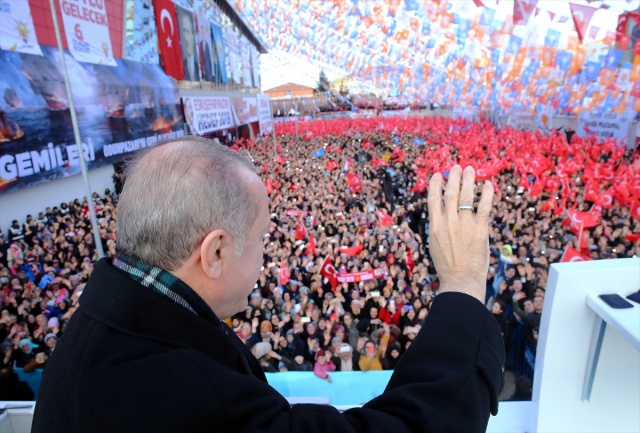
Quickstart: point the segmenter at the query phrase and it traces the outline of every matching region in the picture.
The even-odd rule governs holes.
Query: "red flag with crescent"
[[[295,228],[295,234],[294,236],[295,240],[302,240],[306,239],[307,231],[302,221],[303,220],[299,220],[296,225]]]
[[[362,185],[360,177],[357,174],[349,173],[346,176],[346,181],[349,186],[352,193],[357,193],[362,192]]]
[[[320,273],[323,277],[327,278],[334,292],[338,285],[338,280],[337,278],[338,274],[334,266],[331,258],[328,255],[324,260],[320,269]]]
[[[572,3],[569,3],[575,27],[579,37],[580,42],[583,42],[586,31],[589,26],[591,20],[597,8],[589,6]]]
[[[360,245],[355,245],[351,247],[339,247],[338,250],[341,253],[351,257],[359,255],[363,250],[364,249],[364,245],[362,244],[358,244]]]
[[[290,274],[286,264],[286,262],[281,262],[280,267],[280,271],[279,275],[278,280],[279,285],[284,285],[288,283],[290,279]]]
[[[377,210],[376,212],[379,222],[382,227],[386,227],[392,224],[393,222],[393,218],[381,210]]]
[[[582,253],[573,247],[567,246],[567,247],[560,262],[569,262],[588,261],[593,260],[588,256]]]
[[[309,233],[309,237],[310,239],[306,249],[305,254],[308,256],[313,255],[317,255],[317,249],[316,251],[317,243],[313,234],[314,233]]]
[[[166,74],[174,78],[180,80],[184,80],[184,70],[176,11],[176,7],[172,0],[154,0],[154,7],[155,15],[157,26],[159,51],[163,66]]]
[[[423,193],[426,189],[428,184],[427,183],[426,179],[423,177],[419,177],[417,180],[415,185],[413,186],[412,191],[414,193]]]

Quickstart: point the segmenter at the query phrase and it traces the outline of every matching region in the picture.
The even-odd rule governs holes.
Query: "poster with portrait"
[[[77,61],[82,62],[115,66],[116,62],[113,55],[105,2],[72,2],[64,0],[58,0],[63,20],[64,30],[70,52]]]
[[[0,2],[0,49],[10,51],[33,54],[42,56],[42,52],[38,44],[29,4],[27,1],[15,0],[9,1],[5,0]]]
[[[42,46],[43,56],[0,50],[0,119],[0,193],[12,191],[80,173],[79,155],[74,136],[60,53],[56,47]],[[89,169],[120,161],[128,153],[154,145],[161,140],[183,136],[183,124],[179,106],[178,92],[174,81],[167,76],[159,66],[118,59],[116,67],[77,62],[66,50],[64,54],[76,109],[78,126],[85,160]]]
[[[181,7],[176,5],[176,12],[178,23],[184,70],[184,79],[188,81],[200,81],[200,68],[196,44],[196,33],[194,17],[191,12]]]
[[[224,44],[222,31],[221,27],[217,25],[212,23],[211,28],[213,40],[213,44],[216,60],[214,63],[219,70],[219,74],[216,75],[220,83],[224,83],[225,84],[229,82],[229,78],[226,65],[225,47]]]
[[[216,71],[216,67],[214,63],[215,58],[211,34],[211,28],[209,19],[200,15],[196,15],[198,53],[200,61],[200,66],[202,73],[202,80],[212,82],[219,82],[216,75],[220,71]]]

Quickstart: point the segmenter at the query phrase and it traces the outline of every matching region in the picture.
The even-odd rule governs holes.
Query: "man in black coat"
[[[268,384],[256,359],[222,320],[244,309],[262,264],[262,239],[270,224],[266,189],[251,163],[231,150],[202,138],[184,137],[151,149],[137,158],[127,170],[125,184],[118,206],[118,255],[112,260],[100,260],[83,292],[80,303],[45,370],[31,432],[300,432],[484,432],[490,413],[497,414],[504,350],[497,323],[482,303],[489,260],[487,227],[493,192],[490,184],[485,185],[477,214],[467,206],[473,203],[474,171],[452,168],[442,206],[442,175],[435,174],[430,184],[431,254],[442,284],[421,332],[399,362],[384,393],[361,407],[341,413],[331,406],[291,405]]]

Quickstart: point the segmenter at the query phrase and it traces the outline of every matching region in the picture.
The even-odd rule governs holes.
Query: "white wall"
[[[12,192],[0,194],[0,225],[5,237],[12,220],[16,219],[21,223],[25,222],[27,214],[31,214],[35,217],[47,207],[59,206],[63,202],[68,202],[85,196],[84,185],[81,174],[68,177]],[[114,169],[112,163],[102,167],[91,170],[88,174],[91,191],[102,195],[107,187],[113,192],[114,188],[112,177],[114,173]]]
[[[640,258],[632,259],[618,259],[556,264],[551,266],[541,324],[534,378],[532,427],[530,431],[541,432],[640,432],[640,354],[610,326],[607,327],[589,401],[581,401],[589,350],[593,339],[592,332],[597,316],[586,303],[587,294],[617,293],[624,297],[640,289]],[[640,305],[634,304],[634,308],[640,325]]]

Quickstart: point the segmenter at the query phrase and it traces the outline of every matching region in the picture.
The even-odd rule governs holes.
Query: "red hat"
[[[326,352],[322,349],[320,349],[316,354],[315,358],[316,360],[320,357],[324,357],[326,354]]]

